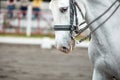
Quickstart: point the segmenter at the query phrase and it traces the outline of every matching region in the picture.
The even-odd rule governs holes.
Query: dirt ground
[[[0,80],[91,80],[92,72],[92,66],[90,61],[88,58],[87,49],[77,48],[70,54],[67,55],[60,52],[53,48],[54,49],[41,49],[40,46],[21,45],[16,45],[0,44]]]

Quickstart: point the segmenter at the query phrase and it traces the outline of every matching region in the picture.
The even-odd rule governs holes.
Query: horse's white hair
[[[97,30],[91,35],[91,39],[90,44],[88,50],[89,57],[94,65],[93,78],[92,80],[114,80],[113,78],[114,76],[116,80],[120,80],[120,59],[119,61],[120,55],[120,20],[119,22],[120,16],[120,8],[119,8],[110,19]],[[84,12],[86,21],[89,23],[91,22],[100,15],[104,12],[105,12],[105,10],[109,8],[115,0],[79,0],[75,0],[80,4],[78,5],[82,8],[83,7]],[[69,11],[64,14],[60,13],[59,8],[62,7],[68,6],[70,0],[51,0],[50,7],[51,11],[52,10],[54,18],[54,23],[57,24],[65,25],[69,24]],[[67,47],[69,50],[71,41],[70,34],[70,32],[68,31],[55,31],[56,41],[56,45],[57,43],[58,48],[64,48],[63,46]],[[105,21],[105,19],[109,17],[109,16],[115,9],[120,3],[120,2],[117,2],[103,17],[98,20],[93,24],[91,26],[89,29],[92,31],[93,30],[104,21]],[[79,23],[81,21],[80,17],[79,19]],[[82,4],[82,7],[81,6]]]

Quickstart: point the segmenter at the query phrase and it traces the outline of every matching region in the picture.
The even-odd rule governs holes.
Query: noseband
[[[92,21],[93,22],[87,23],[87,24],[85,27],[79,30],[78,27],[84,24],[85,23],[86,23],[85,21],[80,24],[78,23],[77,10],[78,9],[80,13],[81,14],[83,19],[85,20],[85,18],[83,14],[81,9],[75,0],[71,0],[69,1],[70,5],[70,25],[54,25],[54,30],[57,31],[70,31],[71,35],[72,38],[72,32],[74,32],[79,35],[80,34],[89,28],[91,25],[92,24],[98,20],[102,17],[107,13],[108,13],[113,6],[119,1],[117,0],[104,12],[99,16]],[[91,36],[91,34],[92,34],[105,23],[107,22],[118,9],[120,6],[120,1],[118,5],[113,12],[100,24],[92,31],[90,32],[91,33],[79,41],[80,42],[84,41],[85,40]],[[75,26],[74,24],[75,22]]]

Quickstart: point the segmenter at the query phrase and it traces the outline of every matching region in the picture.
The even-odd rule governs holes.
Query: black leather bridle
[[[71,31],[76,30],[76,28],[78,27],[78,23],[77,10],[78,7],[80,13],[81,14],[83,19],[84,19],[84,15],[81,10],[76,1],[75,0],[71,0],[69,1],[70,5],[69,8],[70,6],[70,25],[54,25],[54,30],[57,31]],[[74,24],[75,21],[75,26]],[[83,23],[85,23],[84,21]],[[82,25],[82,24],[81,23],[81,25]]]
[[[92,24],[98,20],[106,14],[118,1],[119,0],[117,0],[104,12],[99,16],[92,21],[93,22],[87,23],[87,25],[85,27],[79,30],[78,27],[84,24],[85,23],[87,22],[84,22],[80,24],[78,23],[77,10],[78,9],[81,14],[83,19],[85,19],[84,14],[82,12],[81,8],[80,8],[75,0],[71,0],[69,1],[70,5],[69,8],[70,6],[70,25],[54,25],[54,30],[57,31],[70,31],[71,35],[71,37],[73,37],[72,34],[74,32],[79,35],[80,34],[89,28],[91,25]],[[110,17],[108,17],[99,25],[92,31],[91,31],[89,35],[88,35],[79,41],[80,42],[84,41],[85,40],[90,37],[92,33],[93,33],[99,28],[112,17],[113,14],[117,11],[120,6],[120,2],[117,7],[115,9],[109,16]],[[74,24],[75,21],[75,26]]]

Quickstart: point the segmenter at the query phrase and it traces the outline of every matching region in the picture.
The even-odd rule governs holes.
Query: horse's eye
[[[61,13],[65,13],[68,9],[68,7],[61,7],[60,10]]]

